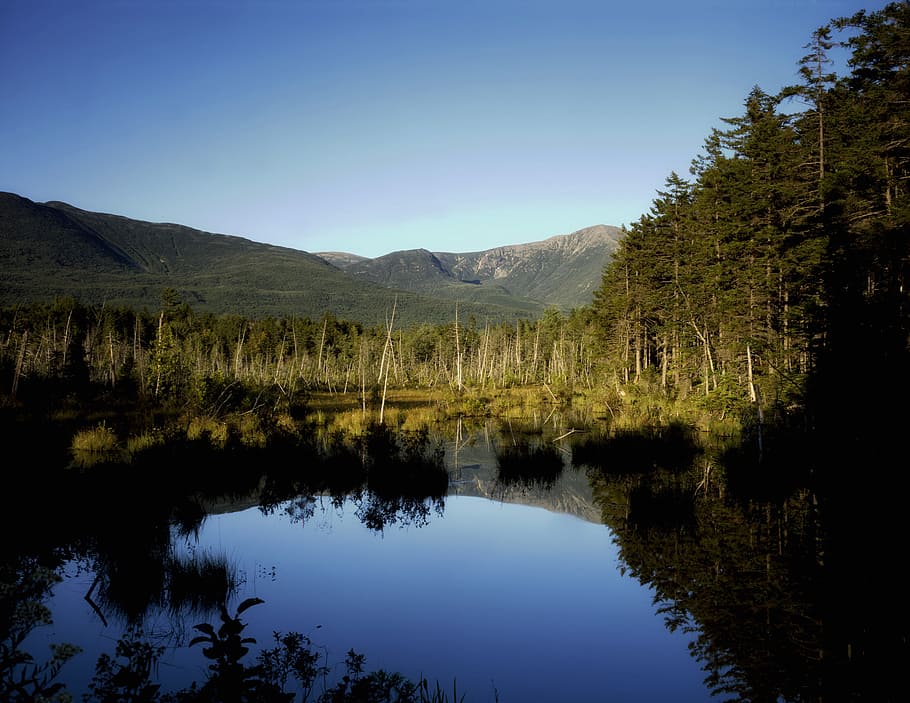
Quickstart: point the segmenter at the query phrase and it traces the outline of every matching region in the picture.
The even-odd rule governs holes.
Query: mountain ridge
[[[320,316],[327,314],[368,324],[384,323],[394,305],[400,324],[450,321],[457,302],[459,313],[493,321],[536,318],[548,305],[566,306],[552,297],[529,295],[527,269],[541,268],[520,252],[569,250],[571,241],[556,235],[548,249],[540,241],[472,253],[433,253],[425,248],[391,253],[377,270],[374,259],[342,252],[317,254],[251,240],[241,236],[213,233],[174,223],[153,223],[120,215],[87,211],[61,201],[38,203],[16,194],[0,192],[0,265],[5,273],[0,288],[0,307],[71,297],[89,304],[123,305],[142,309],[158,309],[164,289],[175,289],[184,301],[200,312],[253,316]],[[551,258],[548,267],[553,272],[576,267],[583,257]],[[576,285],[591,286],[590,271],[575,274]],[[385,265],[389,269],[383,279],[374,280]]]
[[[501,246],[473,252],[435,252],[422,248],[394,251],[375,258],[364,257],[344,252],[316,252],[319,256],[359,279],[390,287],[451,297],[465,296],[476,300],[495,299],[503,295],[512,295],[538,301],[545,305],[568,309],[589,304],[604,268],[612,256],[621,235],[621,228],[605,225],[595,225],[567,234],[555,235],[539,241]],[[482,294],[477,286],[485,287]]]

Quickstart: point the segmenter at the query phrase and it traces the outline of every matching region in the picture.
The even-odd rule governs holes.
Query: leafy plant
[[[314,690],[314,685],[318,678],[328,676],[329,666],[319,664],[319,655],[312,650],[313,644],[309,637],[297,632],[281,633],[276,631],[273,635],[278,646],[261,652],[257,658],[264,678],[284,689],[289,678],[293,677],[297,682],[301,690],[301,702],[304,703],[309,700]]]
[[[247,645],[256,643],[255,638],[243,637],[243,632],[247,625],[240,620],[240,615],[251,607],[264,602],[261,598],[250,598],[243,601],[237,608],[233,617],[228,612],[226,606],[222,605],[220,617],[221,625],[217,630],[209,623],[198,624],[193,628],[203,634],[192,639],[188,645],[205,644],[203,655],[213,662],[208,667],[213,673],[197,693],[196,700],[224,703],[234,703],[279,701],[287,703],[293,698],[293,694],[286,694],[273,684],[261,678],[261,668],[245,666],[240,660],[250,651]]]

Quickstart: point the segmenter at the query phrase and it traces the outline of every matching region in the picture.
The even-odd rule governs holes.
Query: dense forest
[[[837,20],[815,31],[798,66],[802,82],[771,96],[756,86],[745,99],[744,112],[710,134],[693,164],[691,181],[672,172],[647,213],[629,229],[603,279],[594,304],[595,325],[604,332],[612,361],[625,381],[649,375],[667,392],[709,394],[727,385],[745,391],[754,402],[804,404],[810,376],[849,387],[851,377],[868,389],[898,380],[907,352],[908,181],[910,162],[908,35],[910,6],[904,2]],[[850,49],[849,75],[839,77],[830,71],[830,51],[843,47]],[[875,368],[877,381],[866,375]]]
[[[888,405],[888,397],[907,388],[908,177],[910,173],[910,67],[910,4],[897,1],[877,11],[836,19],[813,33],[798,64],[802,81],[772,96],[756,86],[745,99],[743,112],[708,135],[687,179],[671,172],[648,213],[626,230],[590,306],[566,314],[550,309],[539,320],[493,325],[471,317],[460,320],[455,302],[451,324],[400,327],[390,304],[386,324],[371,328],[327,315],[320,319],[255,319],[197,314],[171,290],[163,291],[158,313],[83,305],[74,300],[7,308],[0,319],[0,367],[7,406],[29,399],[29,389],[53,381],[161,402],[215,411],[234,388],[258,389],[250,397],[290,403],[309,391],[355,392],[376,398],[391,388],[444,388],[460,393],[539,384],[552,399],[597,392],[612,410],[641,395],[699,408],[719,418],[737,415],[751,424],[792,417],[815,424],[821,410],[851,414]],[[833,73],[829,54],[847,51],[847,75]]]

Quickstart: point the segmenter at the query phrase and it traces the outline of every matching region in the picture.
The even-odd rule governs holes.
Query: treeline
[[[89,307],[70,299],[0,310],[0,367],[9,387],[2,389],[14,398],[28,379],[63,379],[72,390],[89,383],[128,390],[146,398],[179,400],[209,394],[233,381],[251,387],[269,386],[287,395],[309,391],[377,393],[381,388],[448,388],[457,391],[467,387],[489,389],[545,382],[559,388],[583,384],[593,386],[595,360],[593,334],[581,312],[570,317],[550,309],[540,320],[481,325],[474,317],[462,321],[453,305],[453,321],[445,325],[423,324],[400,329],[395,323],[395,306],[390,307],[387,325],[369,327],[326,314],[320,320],[287,317],[259,319],[196,313],[171,290],[165,290],[159,312],[138,311],[130,308]]]
[[[907,357],[908,303],[907,290],[910,154],[910,3],[894,2],[880,10],[837,19],[814,32],[798,65],[802,82],[771,96],[756,86],[745,99],[743,115],[722,120],[725,127],[713,130],[691,168],[691,181],[671,172],[648,213],[626,230],[592,305],[610,351],[606,356],[624,381],[650,379],[667,393],[707,395],[725,387],[756,401],[803,404],[812,380],[844,389],[844,376],[863,377],[865,372],[898,373]],[[841,49],[849,53],[849,75],[836,76],[829,55]]]

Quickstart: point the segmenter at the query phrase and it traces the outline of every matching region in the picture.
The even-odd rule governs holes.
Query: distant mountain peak
[[[393,288],[416,291],[458,299],[466,296],[472,300],[495,300],[506,296],[517,297],[539,305],[553,305],[567,309],[588,304],[600,280],[603,269],[615,250],[621,231],[619,227],[597,224],[566,234],[555,235],[542,240],[518,244],[502,245],[474,252],[432,252],[424,248],[395,251],[373,258],[341,253],[318,253],[321,257],[359,280],[369,281]]]

